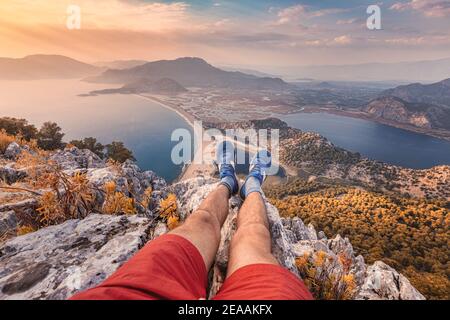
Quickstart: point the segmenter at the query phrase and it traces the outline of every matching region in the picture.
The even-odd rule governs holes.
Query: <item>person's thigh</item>
[[[312,300],[313,298],[311,294],[304,284],[297,276],[280,266],[269,264],[256,264],[249,265],[239,269],[228,277],[219,291],[214,300]]]
[[[72,299],[81,300],[138,300],[142,299],[159,300],[196,300],[206,298],[207,278],[207,271],[202,256],[194,245],[184,238],[176,235],[164,235],[150,242],[108,279],[99,286],[74,296]]]

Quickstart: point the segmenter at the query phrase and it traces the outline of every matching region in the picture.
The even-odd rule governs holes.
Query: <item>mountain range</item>
[[[112,61],[102,61],[94,63],[96,66],[109,69],[126,69],[135,67],[149,62],[150,61],[142,60],[116,60]]]
[[[0,79],[7,80],[28,80],[51,79],[60,79],[81,78],[94,75],[99,73],[105,69],[88,64],[76,60],[71,58],[59,55],[31,55],[23,58],[13,59],[15,58],[0,58]]]
[[[425,129],[439,129],[450,130],[450,108],[443,107],[427,103],[414,103],[408,102],[400,98],[392,96],[384,96],[370,101],[362,110],[376,118],[395,122],[396,123],[410,125]]]
[[[131,68],[122,70],[110,69],[104,72],[99,76],[91,77],[84,80],[89,82],[102,83],[118,83],[123,84],[133,82],[144,78],[152,81],[156,81],[163,78],[169,78],[179,83],[185,87],[208,87],[263,90],[263,89],[278,90],[289,88],[288,84],[279,78],[263,77],[259,77],[239,72],[224,71],[209,64],[204,59],[189,57],[172,60],[164,60],[151,62]]]
[[[400,98],[407,102],[412,103],[425,103],[438,105],[448,107],[450,107],[450,78],[436,83],[426,85],[418,83],[400,86],[382,92],[381,96],[392,96]]]

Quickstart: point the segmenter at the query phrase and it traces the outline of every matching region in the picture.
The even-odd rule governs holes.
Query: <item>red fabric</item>
[[[313,298],[311,294],[302,281],[289,271],[280,266],[268,264],[256,264],[243,267],[234,272],[224,283],[214,300],[312,300]]]
[[[207,271],[202,256],[198,250],[191,242],[177,235],[164,235],[150,242],[108,279],[99,286],[73,296],[70,300],[197,300],[206,298],[207,282]],[[258,264],[247,266],[236,271],[228,278],[215,298],[217,300],[299,300],[312,299],[311,295],[303,283],[296,276],[279,266]]]

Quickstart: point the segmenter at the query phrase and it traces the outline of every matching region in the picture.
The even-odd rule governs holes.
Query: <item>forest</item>
[[[362,255],[369,264],[380,259],[406,276],[417,289],[429,299],[449,299],[450,286],[449,247],[450,239],[448,231],[450,226],[449,215],[449,203],[445,201],[430,200],[382,194],[355,187],[329,185],[318,182],[308,182],[297,178],[285,185],[266,188],[266,194],[284,217],[298,216],[306,223],[312,223],[316,229],[323,230],[329,238],[337,234],[349,238],[357,253]]]

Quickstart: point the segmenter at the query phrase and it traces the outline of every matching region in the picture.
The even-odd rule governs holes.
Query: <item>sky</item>
[[[382,2],[359,0],[306,0],[302,1],[284,0],[241,0],[235,1],[221,0],[150,1],[144,0],[0,0],[0,57],[19,57],[39,53],[65,55],[88,62],[128,59],[143,59],[148,60],[171,59],[183,56],[198,56],[218,65],[257,67],[263,66],[282,67],[310,65],[330,65],[427,60],[450,58],[450,0],[386,0]],[[368,30],[366,23],[368,6],[375,4],[381,8],[381,30]],[[68,9],[70,5],[77,5],[81,11],[81,29],[67,29]]]

